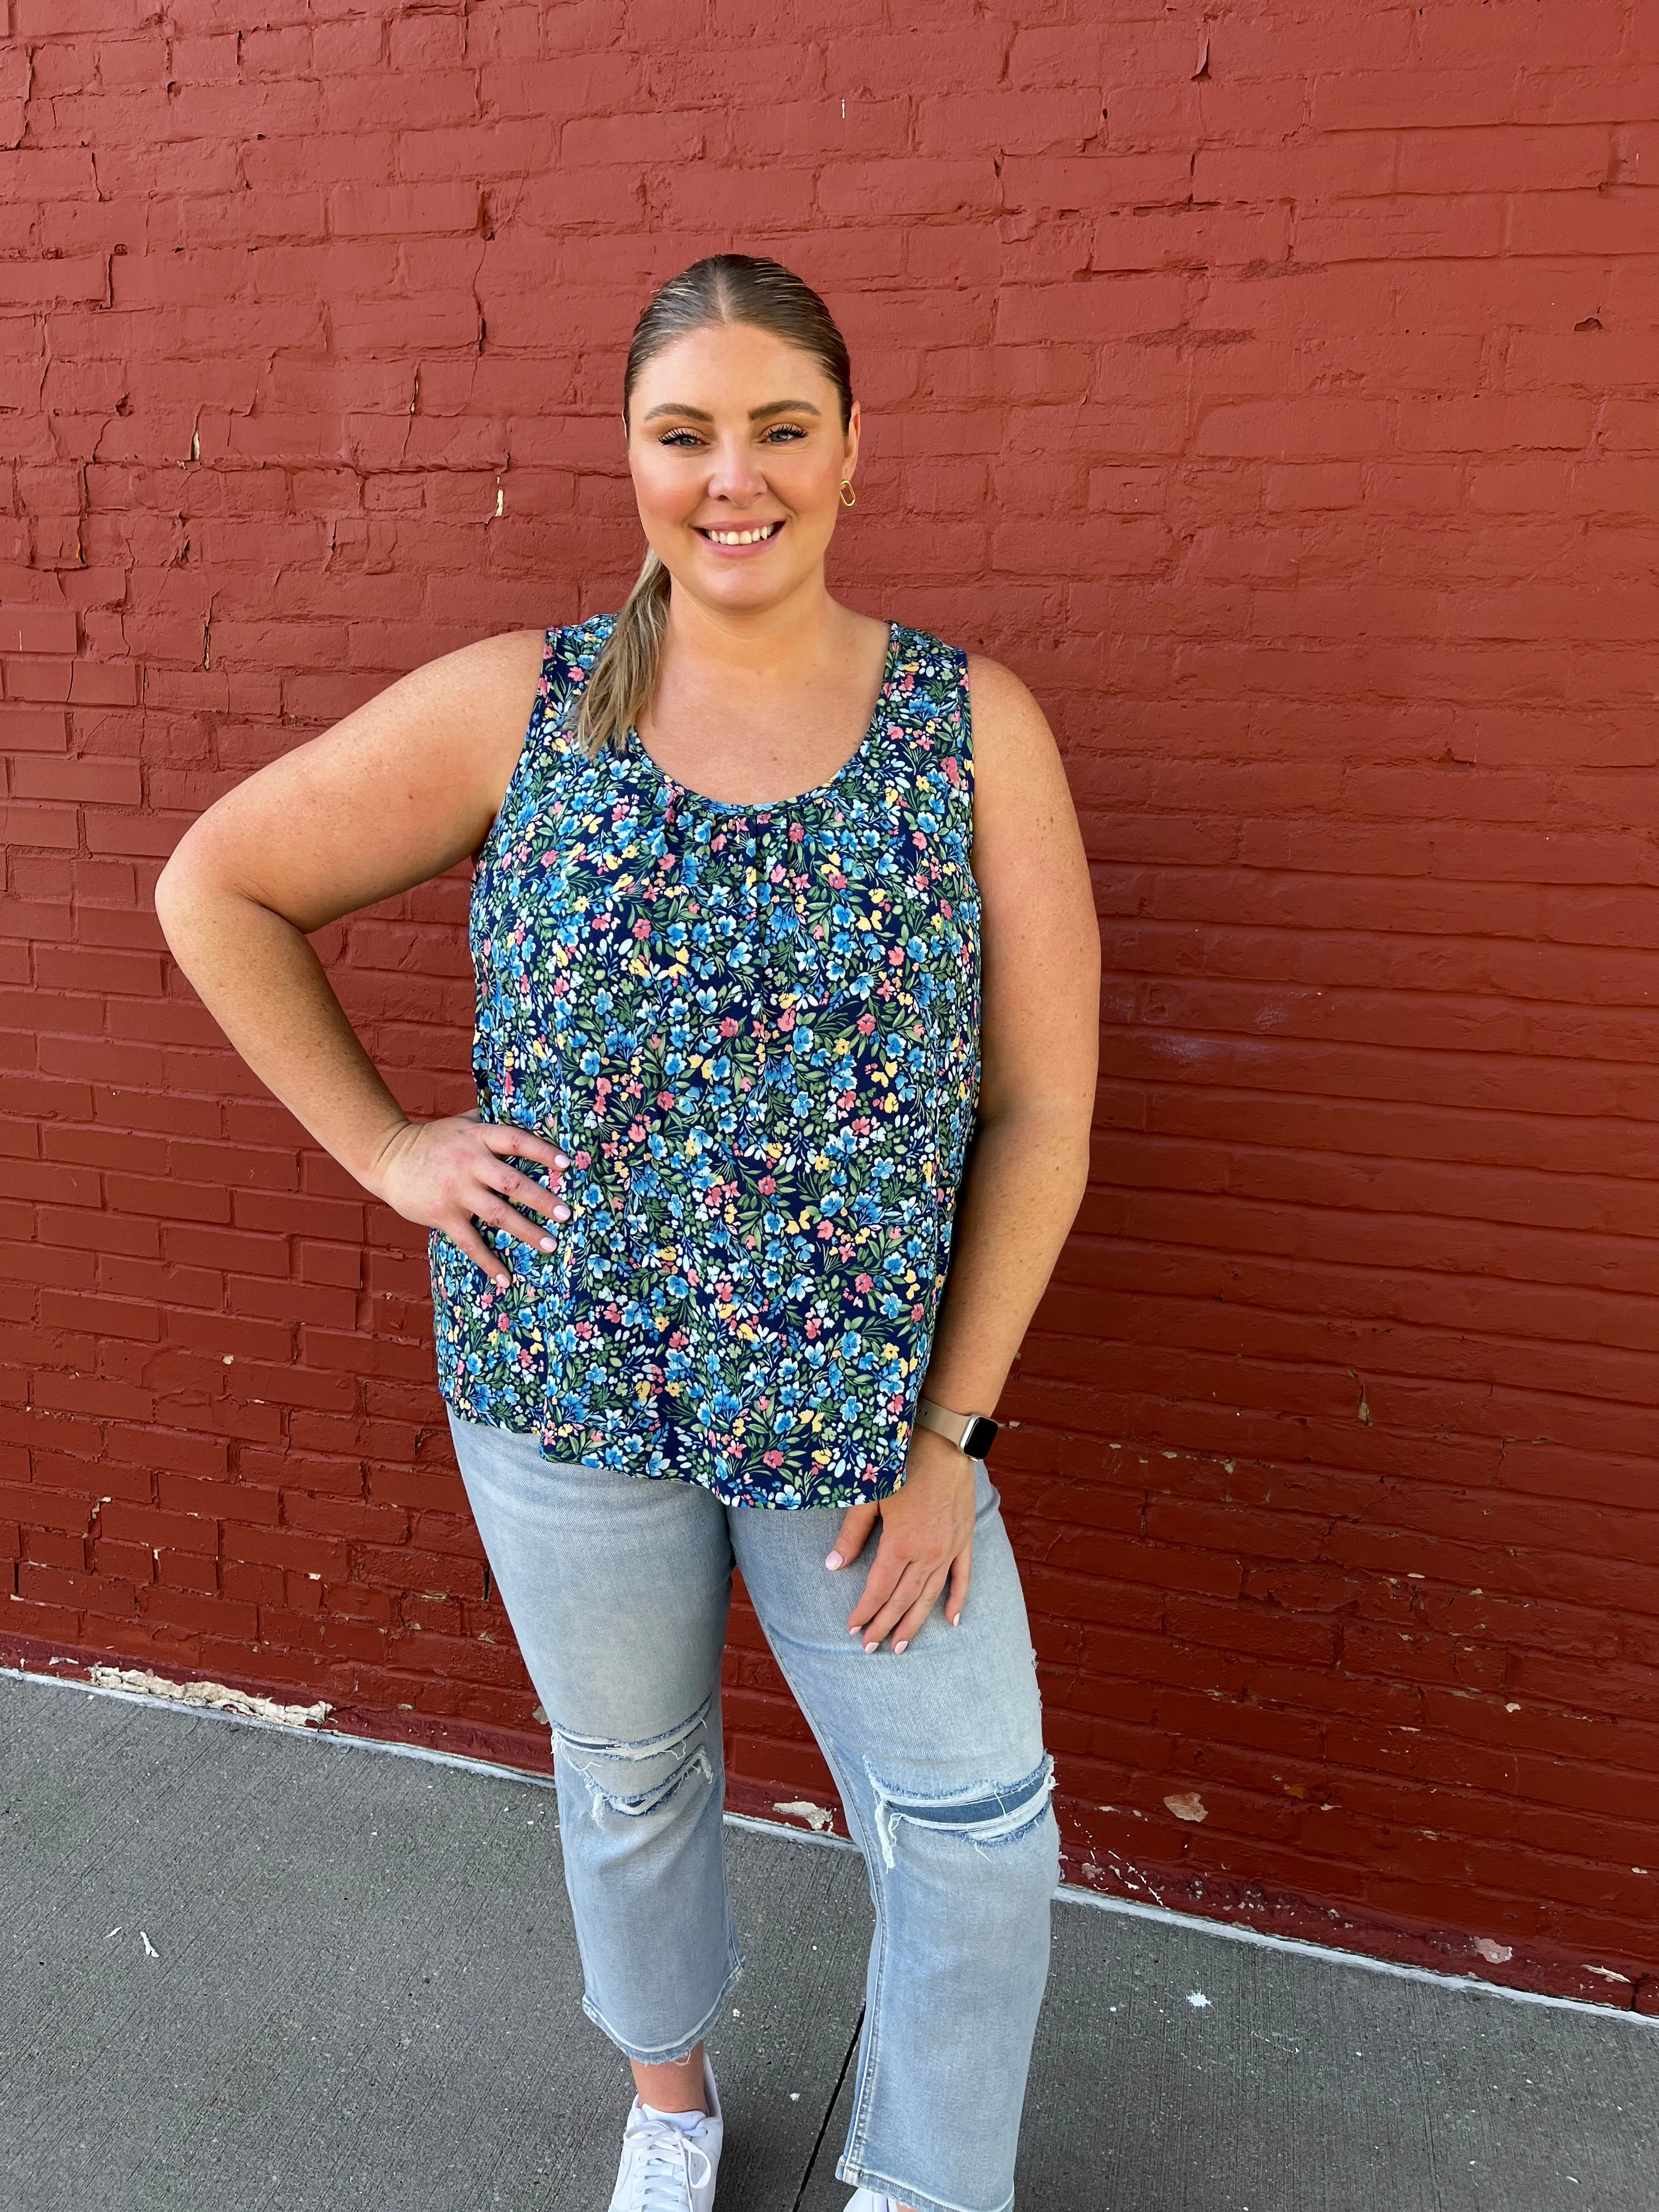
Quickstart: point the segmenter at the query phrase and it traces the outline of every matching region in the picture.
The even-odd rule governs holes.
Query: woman
[[[324,1147],[430,1240],[440,1376],[470,1504],[553,1737],[565,1868],[585,1972],[584,2008],[631,2060],[635,2079],[612,2212],[708,2212],[723,2124],[704,2046],[742,1966],[722,1871],[719,1673],[733,1563],[836,1776],[878,1908],[853,2122],[839,2168],[860,2212],[1000,2212],[1011,2203],[1018,2128],[1047,1960],[1057,1843],[1026,1613],[985,1460],[998,1395],[1083,1194],[1096,1065],[1100,951],[1079,829],[1054,739],[1029,692],[1000,665],[842,606],[827,591],[823,557],[854,480],[861,428],[842,338],[817,295],[772,261],[721,254],[665,285],[640,318],[625,371],[623,427],[649,556],[621,615],[493,638],[435,659],[223,798],[189,831],[157,886],[167,939],[233,1044]],[[472,854],[477,1110],[422,1123],[404,1114],[353,1034],[305,935]]]

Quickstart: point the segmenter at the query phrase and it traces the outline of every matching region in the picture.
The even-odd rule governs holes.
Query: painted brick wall
[[[1659,2010],[1659,889],[1653,566],[1659,491],[1659,15],[1637,0],[1463,0],[1360,8],[1146,0],[686,0],[368,7],[0,0],[0,720],[7,777],[0,1630],[26,1664],[101,1658],[331,1702],[330,1723],[545,1765],[546,1744],[453,1467],[434,1387],[421,1234],[362,1194],[248,1078],[170,963],[150,907],[155,874],[183,827],[221,791],[421,661],[482,635],[611,606],[639,554],[615,416],[625,337],[652,283],[725,244],[776,252],[824,290],[847,326],[871,423],[859,501],[836,550],[847,596],[1002,657],[1031,683],[1061,736],[1096,866],[1109,969],[1094,1186],[1007,1393],[998,1465],[1034,1606],[1074,1880],[1401,1957]],[[320,939],[347,1007],[411,1111],[470,1103],[462,872]],[[728,1705],[735,1802],[829,1799],[826,1779],[747,1621],[738,1621]]]

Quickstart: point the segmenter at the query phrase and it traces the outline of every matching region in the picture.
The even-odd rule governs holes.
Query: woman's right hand
[[[552,1144],[513,1123],[486,1123],[477,1108],[468,1113],[431,1121],[406,1121],[384,1145],[366,1186],[404,1218],[436,1229],[501,1288],[509,1282],[503,1259],[478,1236],[474,1219],[545,1253],[555,1248],[546,1225],[529,1217],[540,1213],[551,1224],[568,1220],[570,1207],[556,1194],[569,1159]],[[532,1160],[552,1170],[547,1188],[509,1164],[513,1158]]]

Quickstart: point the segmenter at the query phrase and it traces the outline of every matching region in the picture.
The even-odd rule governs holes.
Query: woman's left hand
[[[948,1584],[945,1611],[951,1626],[959,1624],[969,1583],[975,1511],[975,1463],[945,1438],[919,1425],[913,1431],[903,1485],[884,1502],[849,1508],[826,1564],[834,1571],[858,1559],[878,1516],[883,1529],[863,1590],[848,1619],[849,1632],[862,1632],[866,1651],[874,1651],[890,1633],[895,1653],[902,1653]]]

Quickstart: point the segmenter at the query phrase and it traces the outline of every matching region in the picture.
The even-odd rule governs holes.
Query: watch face
[[[986,1416],[975,1416],[964,1434],[960,1449],[970,1458],[983,1459],[991,1447],[999,1431],[999,1425]]]

